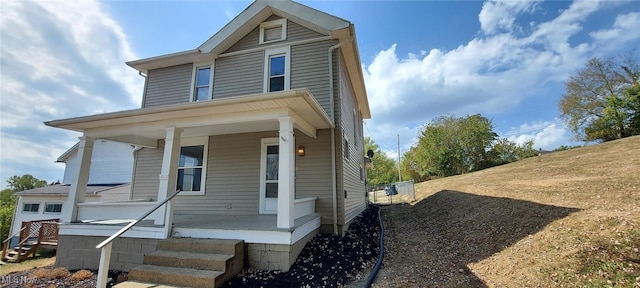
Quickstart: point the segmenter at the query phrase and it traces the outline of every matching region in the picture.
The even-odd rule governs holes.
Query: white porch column
[[[81,136],[77,152],[77,156],[79,162],[74,172],[75,178],[71,184],[69,194],[65,205],[65,209],[63,210],[62,221],[68,223],[77,221],[78,208],[77,203],[83,203],[85,200],[86,191],[87,187],[92,155],[93,146],[95,139],[85,136]]]
[[[177,171],[180,152],[180,137],[182,130],[175,127],[170,127],[165,129],[166,133],[162,166],[159,178],[159,187],[157,201],[159,202],[165,199],[176,191],[177,175]],[[171,225],[171,216],[172,212],[171,205],[169,202],[167,204],[157,210],[156,218],[154,222],[155,225]],[[167,218],[169,223],[166,223]]]
[[[293,122],[290,116],[279,117],[279,150],[278,193],[277,228],[291,229],[294,225],[295,169],[295,157],[294,152],[295,138],[293,132]]]

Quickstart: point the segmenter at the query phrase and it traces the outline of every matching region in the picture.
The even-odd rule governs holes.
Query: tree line
[[[419,133],[418,142],[403,154],[400,165],[400,172],[405,179],[412,179],[417,182],[425,181],[433,177],[444,177],[471,172],[533,156],[537,153],[533,146],[532,140],[520,145],[505,138],[499,138],[493,129],[493,125],[491,120],[479,114],[462,117],[456,117],[452,115],[438,117],[425,124]],[[371,186],[392,183],[398,180],[397,162],[385,155],[374,141],[367,137],[365,141],[365,150],[371,149],[375,152],[373,160],[374,166],[367,170],[368,182]]]

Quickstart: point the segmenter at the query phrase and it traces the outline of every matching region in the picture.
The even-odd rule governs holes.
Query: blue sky
[[[640,46],[640,4],[636,1],[588,1],[299,1],[304,4],[348,20],[355,24],[358,42],[373,119],[366,120],[365,135],[373,138],[391,157],[396,157],[396,136],[400,135],[401,151],[405,151],[412,145],[421,126],[435,117],[448,114],[459,116],[479,113],[493,120],[498,135],[521,143],[532,138],[536,148],[551,149],[568,144],[580,144],[571,141],[571,134],[560,119],[557,104],[563,93],[563,81],[592,57],[620,54]],[[0,10],[0,178],[3,188],[9,176],[29,173],[40,179],[54,181],[63,178],[64,165],[53,161],[77,141],[79,134],[44,126],[43,121],[140,107],[143,79],[123,62],[196,48],[249,5],[251,1],[27,1],[2,0]]]

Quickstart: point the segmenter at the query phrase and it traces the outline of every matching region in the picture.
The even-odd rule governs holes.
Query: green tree
[[[13,194],[16,192],[43,187],[47,185],[46,181],[38,179],[28,174],[21,176],[13,176],[8,179],[7,182],[10,188],[2,190],[0,193],[0,238],[3,242],[9,235],[10,231],[9,231],[13,217],[17,200],[17,197]]]
[[[488,119],[478,114],[460,118],[451,115],[438,117],[425,125],[419,135],[418,143],[405,154],[403,165],[405,171],[418,179],[425,179],[431,176],[447,176],[465,173],[485,168],[491,165],[492,161],[489,150],[497,135],[493,130],[493,123]]]
[[[625,57],[592,58],[586,63],[585,67],[580,70],[565,83],[565,93],[559,104],[562,117],[575,134],[576,139],[586,141],[600,140],[605,141],[627,137],[638,133],[637,129],[633,129],[632,122],[638,111],[638,107],[633,105],[634,99],[632,87],[638,84],[640,72],[637,58],[631,53]]]
[[[375,142],[374,140],[369,137],[365,137],[365,151],[371,150],[375,153],[372,159],[373,164],[372,168],[367,169],[367,181],[371,187],[385,184],[392,183],[398,180],[398,173],[396,163],[393,159],[389,158],[380,148]]]
[[[627,100],[625,104],[627,108],[630,112],[629,125],[631,134],[636,135],[640,134],[640,83],[636,83],[636,84],[628,88],[624,91],[625,95],[625,99]]]
[[[526,158],[534,156],[537,154],[537,151],[533,148],[534,142],[530,140],[521,145],[520,145],[505,138],[502,138],[497,140],[493,143],[490,151],[491,157],[492,166],[496,165],[500,165],[512,162]]]
[[[29,174],[26,174],[21,176],[13,176],[8,179],[7,182],[12,191],[17,192],[37,188],[43,187],[47,186],[47,182],[44,180],[40,180]]]

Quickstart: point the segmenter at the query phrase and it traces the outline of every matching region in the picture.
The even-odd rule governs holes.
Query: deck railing
[[[96,246],[97,249],[101,249],[101,253],[98,272],[97,279],[96,288],[104,288],[107,286],[108,274],[109,267],[112,247],[112,243],[115,239],[119,237],[141,221],[153,213],[172,199],[182,191],[180,190],[176,191],[176,192],[157,204],[151,209],[141,216],[134,220],[111,236]],[[165,222],[165,226],[171,225],[169,223]],[[170,213],[169,208],[167,211],[168,215]]]
[[[2,256],[0,259],[4,259],[5,258],[12,238],[20,234],[21,235],[23,230],[24,231],[28,228],[23,226],[19,231],[11,235],[6,239],[2,242],[3,246]]]
[[[18,250],[17,263],[28,257],[30,254],[35,253],[39,245],[43,242],[48,242],[47,244],[57,243],[58,239],[58,226],[60,219],[47,219],[45,220],[23,221],[20,230],[7,238],[7,239],[3,241],[2,258],[3,260],[6,256],[11,243],[11,239],[19,234],[19,241],[17,245]],[[25,245],[35,245],[36,246],[31,248],[28,254],[23,255]]]

